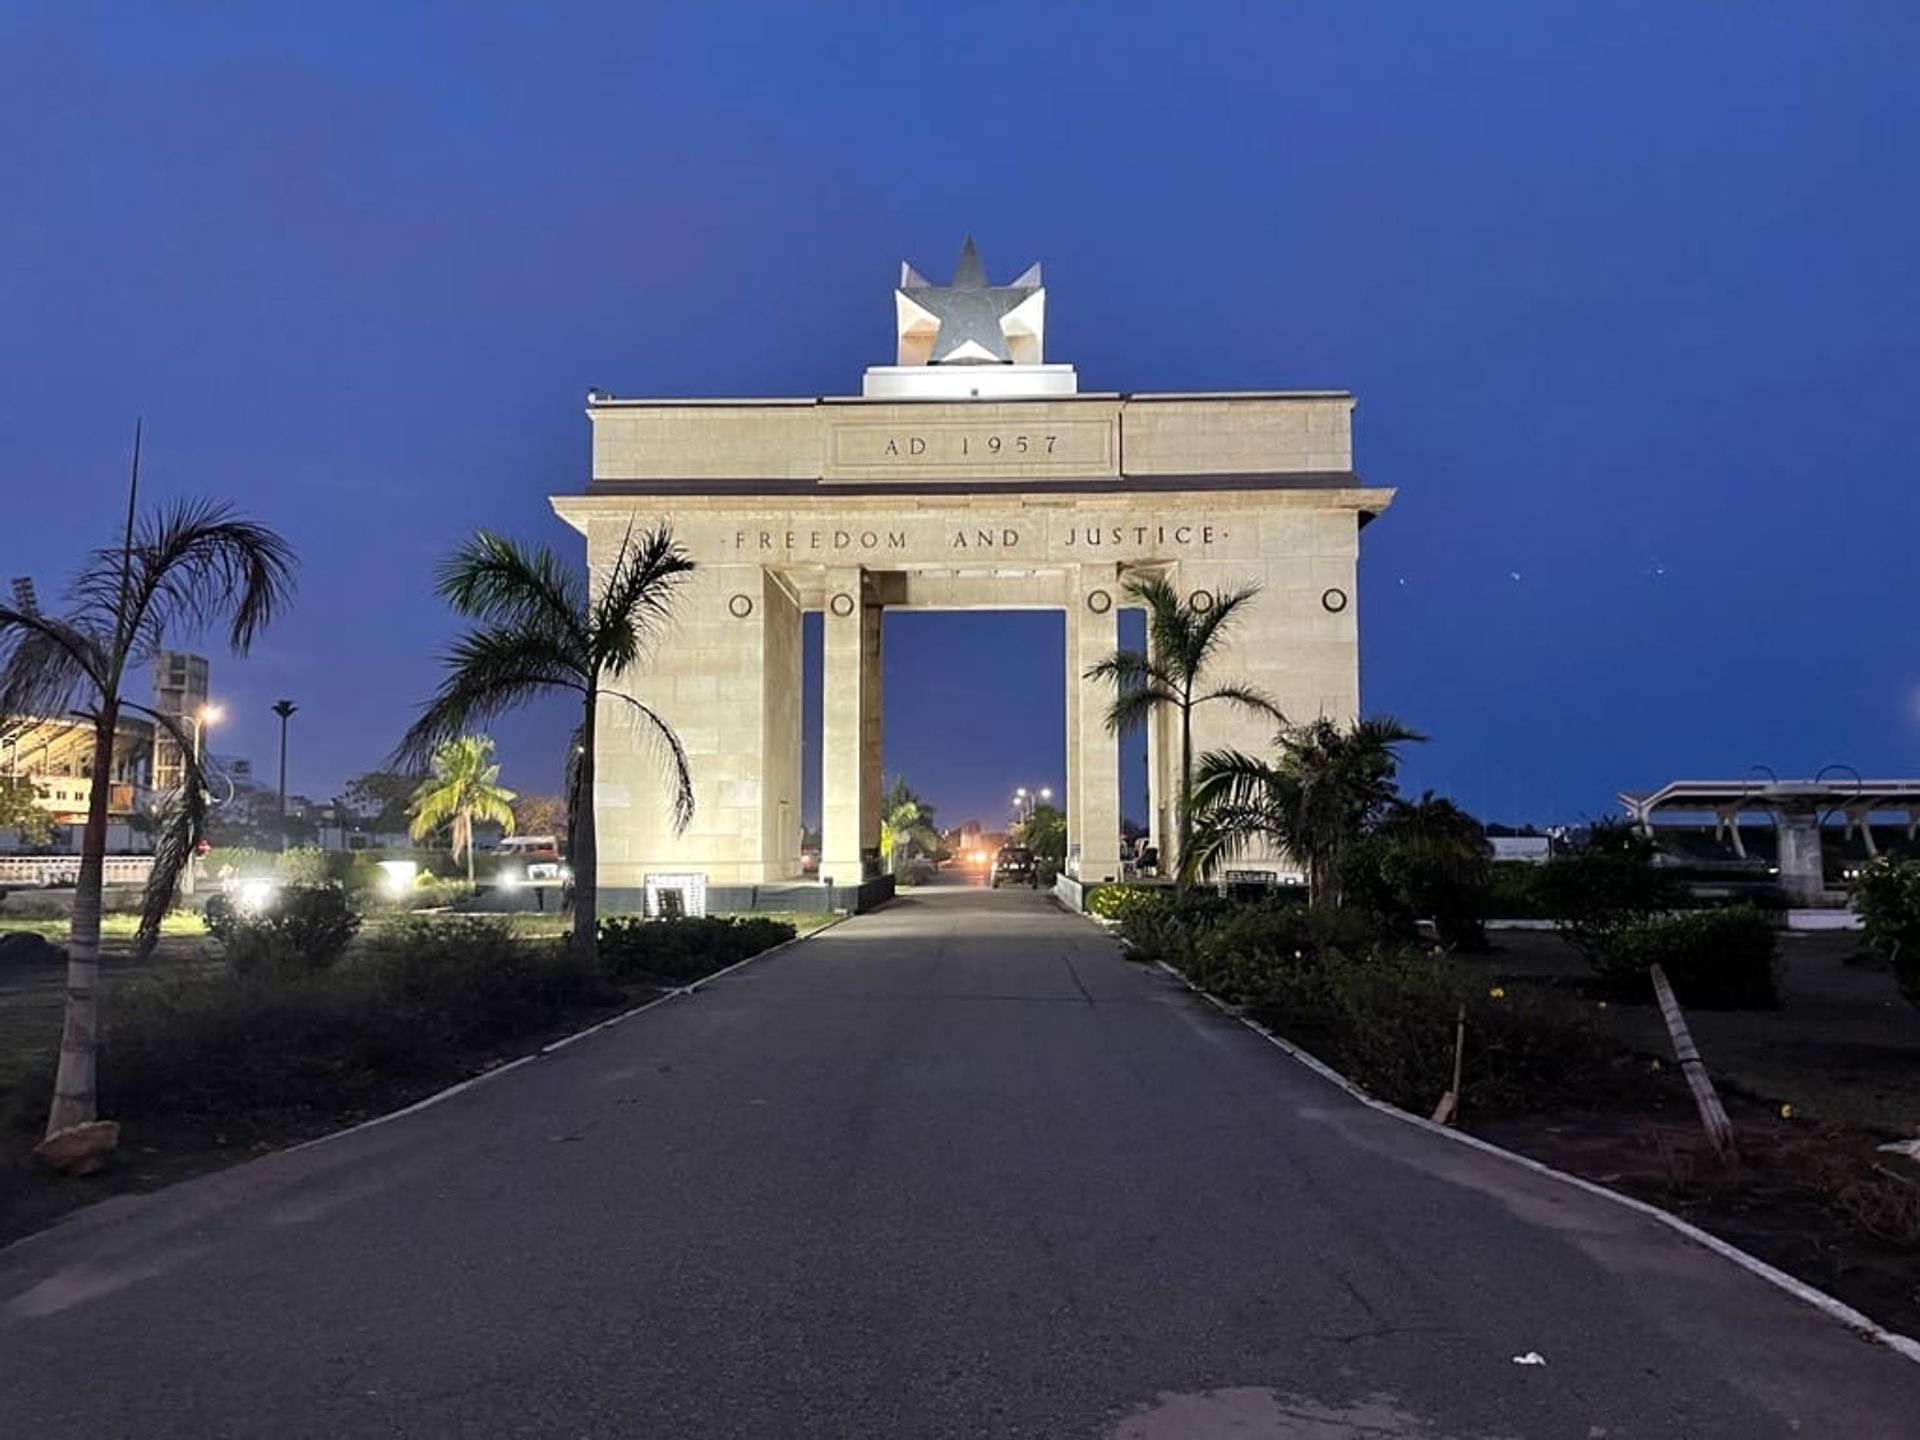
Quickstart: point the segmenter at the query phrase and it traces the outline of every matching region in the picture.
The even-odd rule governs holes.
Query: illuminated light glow
[[[382,888],[391,896],[402,896],[415,885],[419,869],[417,862],[398,860],[386,860],[378,862],[382,875]]]
[[[271,904],[277,892],[276,881],[265,877],[249,877],[236,882],[234,886],[235,903],[237,908],[246,913],[258,914]]]

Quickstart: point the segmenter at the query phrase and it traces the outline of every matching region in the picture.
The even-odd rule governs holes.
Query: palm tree
[[[1155,710],[1176,709],[1180,718],[1179,855],[1185,858],[1193,842],[1193,785],[1192,722],[1194,711],[1201,705],[1220,701],[1285,724],[1284,716],[1271,698],[1251,686],[1232,684],[1208,685],[1204,675],[1235,618],[1260,593],[1257,584],[1222,591],[1204,611],[1181,599],[1166,579],[1142,576],[1127,581],[1124,593],[1147,608],[1148,651],[1119,650],[1085,672],[1085,679],[1112,682],[1117,692],[1106,713],[1106,727],[1116,735],[1144,725]],[[1182,865],[1177,882],[1182,894],[1189,882],[1188,868]]]
[[[898,856],[913,844],[930,853],[938,850],[939,836],[932,823],[933,809],[912,792],[901,775],[897,777],[882,799],[880,850],[889,874],[897,873]]]
[[[457,642],[446,658],[447,675],[395,752],[402,768],[419,768],[442,745],[473,726],[537,697],[553,693],[571,695],[581,706],[581,722],[573,734],[567,771],[568,857],[574,875],[572,944],[589,961],[597,957],[597,851],[593,798],[596,727],[603,704],[660,745],[665,760],[675,831],[683,831],[693,817],[694,799],[688,759],[676,733],[653,708],[613,684],[635,669],[668,620],[677,589],[694,564],[665,527],[626,535],[614,559],[591,588],[547,547],[528,548],[483,531],[461,546],[440,568],[436,589],[457,612],[481,624]]]
[[[194,831],[204,817],[202,777],[183,729],[174,719],[125,697],[123,687],[163,646],[169,632],[223,627],[232,652],[242,655],[293,593],[294,555],[280,535],[219,503],[180,501],[142,517],[137,512],[138,431],[126,520],[120,543],[95,550],[70,588],[65,615],[45,614],[23,586],[12,606],[0,605],[0,719],[78,713],[93,725],[91,780],[71,926],[62,1040],[47,1135],[97,1119],[96,1079],[102,879],[115,737],[123,714],[145,715],[178,745],[188,767],[183,802],[168,808],[177,830]],[[186,843],[166,845],[149,888],[149,908],[164,908],[195,835],[186,833]]]
[[[495,743],[485,735],[462,735],[440,745],[431,756],[429,776],[415,789],[410,805],[410,837],[422,840],[450,822],[452,854],[457,862],[464,851],[470,893],[478,893],[474,870],[473,827],[476,820],[500,823],[506,835],[514,832],[513,792],[497,784],[500,766],[489,759]]]
[[[1324,717],[1303,725],[1286,727],[1275,739],[1281,754],[1273,763],[1232,750],[1212,751],[1201,757],[1193,804],[1200,823],[1194,851],[1182,870],[1204,875],[1259,841],[1294,854],[1307,867],[1311,904],[1336,908],[1340,903],[1340,861],[1345,851],[1396,798],[1397,745],[1425,739],[1390,717],[1365,718],[1345,728]]]

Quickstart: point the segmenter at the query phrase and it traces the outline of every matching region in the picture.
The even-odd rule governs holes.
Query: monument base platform
[[[864,913],[895,897],[894,876],[879,876],[856,885],[802,881],[708,886],[704,894],[707,913],[784,911],[821,913],[826,912]],[[638,915],[645,912],[645,891],[637,887],[603,887],[598,894],[601,916]]]

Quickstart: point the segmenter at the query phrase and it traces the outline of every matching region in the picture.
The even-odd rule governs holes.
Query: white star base
[[[862,394],[865,398],[896,400],[991,400],[1063,396],[1077,394],[1077,374],[1071,364],[945,364],[909,366],[870,366],[864,372]]]

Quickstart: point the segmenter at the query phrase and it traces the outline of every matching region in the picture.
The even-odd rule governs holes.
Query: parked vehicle
[[[1032,851],[1024,846],[1006,845],[997,852],[991,866],[988,879],[990,888],[997,888],[1004,883],[1019,883],[1034,887],[1038,884],[1038,871]]]
[[[494,851],[495,861],[494,874],[497,882],[509,886],[519,884],[546,885],[560,883],[568,878],[557,838],[550,836],[515,836],[502,839]]]

